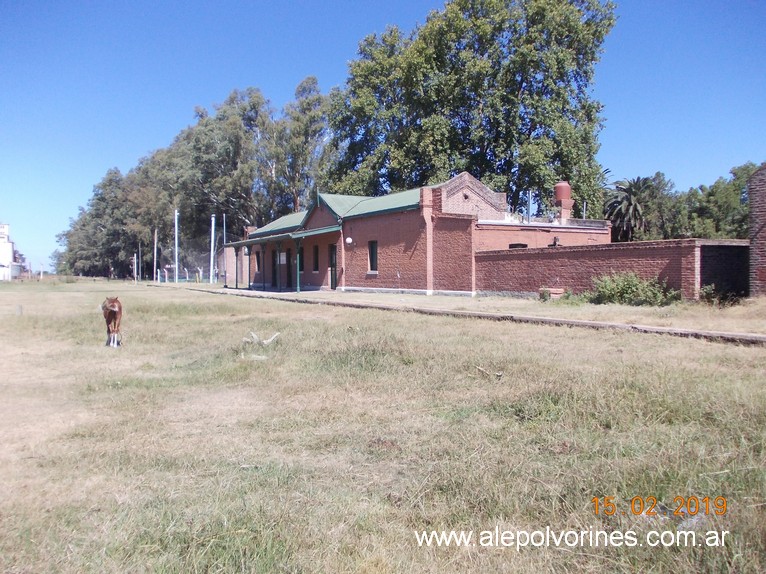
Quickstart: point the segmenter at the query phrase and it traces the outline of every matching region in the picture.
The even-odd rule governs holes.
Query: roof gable
[[[443,213],[450,213],[472,215],[485,219],[502,219],[507,211],[506,194],[494,191],[466,172],[462,172],[445,183],[440,185],[442,195]]]
[[[338,224],[338,215],[324,203],[321,201],[311,207],[301,226],[305,229],[315,229],[334,225]]]

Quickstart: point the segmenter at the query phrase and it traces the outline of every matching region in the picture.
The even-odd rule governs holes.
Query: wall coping
[[[521,230],[537,229],[556,230],[560,229],[570,231],[585,231],[595,233],[611,233],[611,227],[608,225],[581,225],[565,223],[548,223],[536,222],[526,223],[503,220],[488,220],[485,219],[477,221],[477,226],[485,227],[488,226],[502,227],[506,228],[511,227]],[[591,220],[599,222],[602,220]]]
[[[486,257],[513,254],[528,254],[532,255],[581,252],[596,251],[608,251],[650,249],[657,249],[673,247],[727,246],[733,246],[746,247],[750,245],[749,240],[740,240],[724,239],[720,240],[693,238],[689,239],[679,239],[614,243],[595,245],[567,246],[510,249],[478,251],[474,255]]]

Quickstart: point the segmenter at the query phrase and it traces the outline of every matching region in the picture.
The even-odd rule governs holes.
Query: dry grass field
[[[0,285],[0,571],[10,573],[67,572],[393,572],[761,572],[766,570],[766,349],[654,335],[515,324],[222,296],[186,290],[101,282]],[[764,305],[757,303],[736,310],[675,306],[662,311],[692,324],[721,326],[733,312],[758,325]],[[479,543],[481,532],[534,532],[587,533],[575,543],[543,544],[535,537],[523,547]],[[108,295],[119,295],[125,307],[123,348],[107,348],[99,304]],[[419,545],[416,532],[474,532],[470,546]],[[676,539],[679,530],[698,532],[697,545],[649,546],[645,533],[655,531]],[[592,532],[605,532],[613,540],[634,531],[637,545],[589,545]],[[696,515],[672,516],[676,497],[705,499]],[[657,517],[633,513],[650,496],[659,500]],[[265,339],[278,332],[280,336],[268,347],[245,341],[253,332]],[[721,546],[702,544],[708,532],[729,533]],[[716,514],[715,502],[726,498],[726,513]],[[590,305],[571,311],[566,312],[587,316]],[[616,505],[614,515],[604,514],[606,502]],[[609,306],[593,312],[611,319]]]

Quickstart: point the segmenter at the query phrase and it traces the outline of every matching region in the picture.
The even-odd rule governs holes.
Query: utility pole
[[[226,245],[227,241],[226,232],[226,215],[224,211],[223,218],[223,255],[224,287],[227,287],[227,262]]]
[[[157,249],[158,231],[155,226],[154,235],[154,240],[153,263],[153,281],[158,281],[159,277],[157,269]]]
[[[210,259],[210,284],[214,284],[214,266],[215,244],[215,214],[211,214],[211,236]]]
[[[175,227],[174,250],[174,282],[178,284],[178,225],[179,213],[177,209],[175,211]]]

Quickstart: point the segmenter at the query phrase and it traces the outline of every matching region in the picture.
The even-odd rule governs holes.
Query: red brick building
[[[248,249],[250,283],[253,288],[300,291],[304,289],[381,290],[474,294],[482,289],[476,278],[476,253],[486,250],[598,245],[610,242],[609,222],[598,220],[576,220],[569,217],[573,202],[568,196],[558,202],[559,211],[556,217],[529,221],[508,212],[504,194],[492,191],[467,173],[462,173],[445,183],[376,197],[318,194],[318,202],[307,211],[290,214],[248,234],[247,239],[229,244],[237,250]]]
[[[544,288],[570,290],[576,294],[591,288],[593,278],[617,272],[632,271],[646,279],[659,278],[688,299],[698,298],[700,286],[714,284],[719,290],[748,293],[748,267],[754,268],[746,240],[711,240],[691,239],[610,244],[610,223],[602,220],[580,220],[569,217],[573,204],[570,186],[564,182],[556,185],[556,217],[528,220],[508,212],[504,194],[494,192],[465,172],[445,183],[376,197],[318,194],[318,202],[306,211],[287,215],[259,229],[252,230],[244,240],[228,244],[237,251],[235,277],[249,277],[243,284],[255,289],[289,291],[316,289],[413,291],[426,294],[535,293]]]

